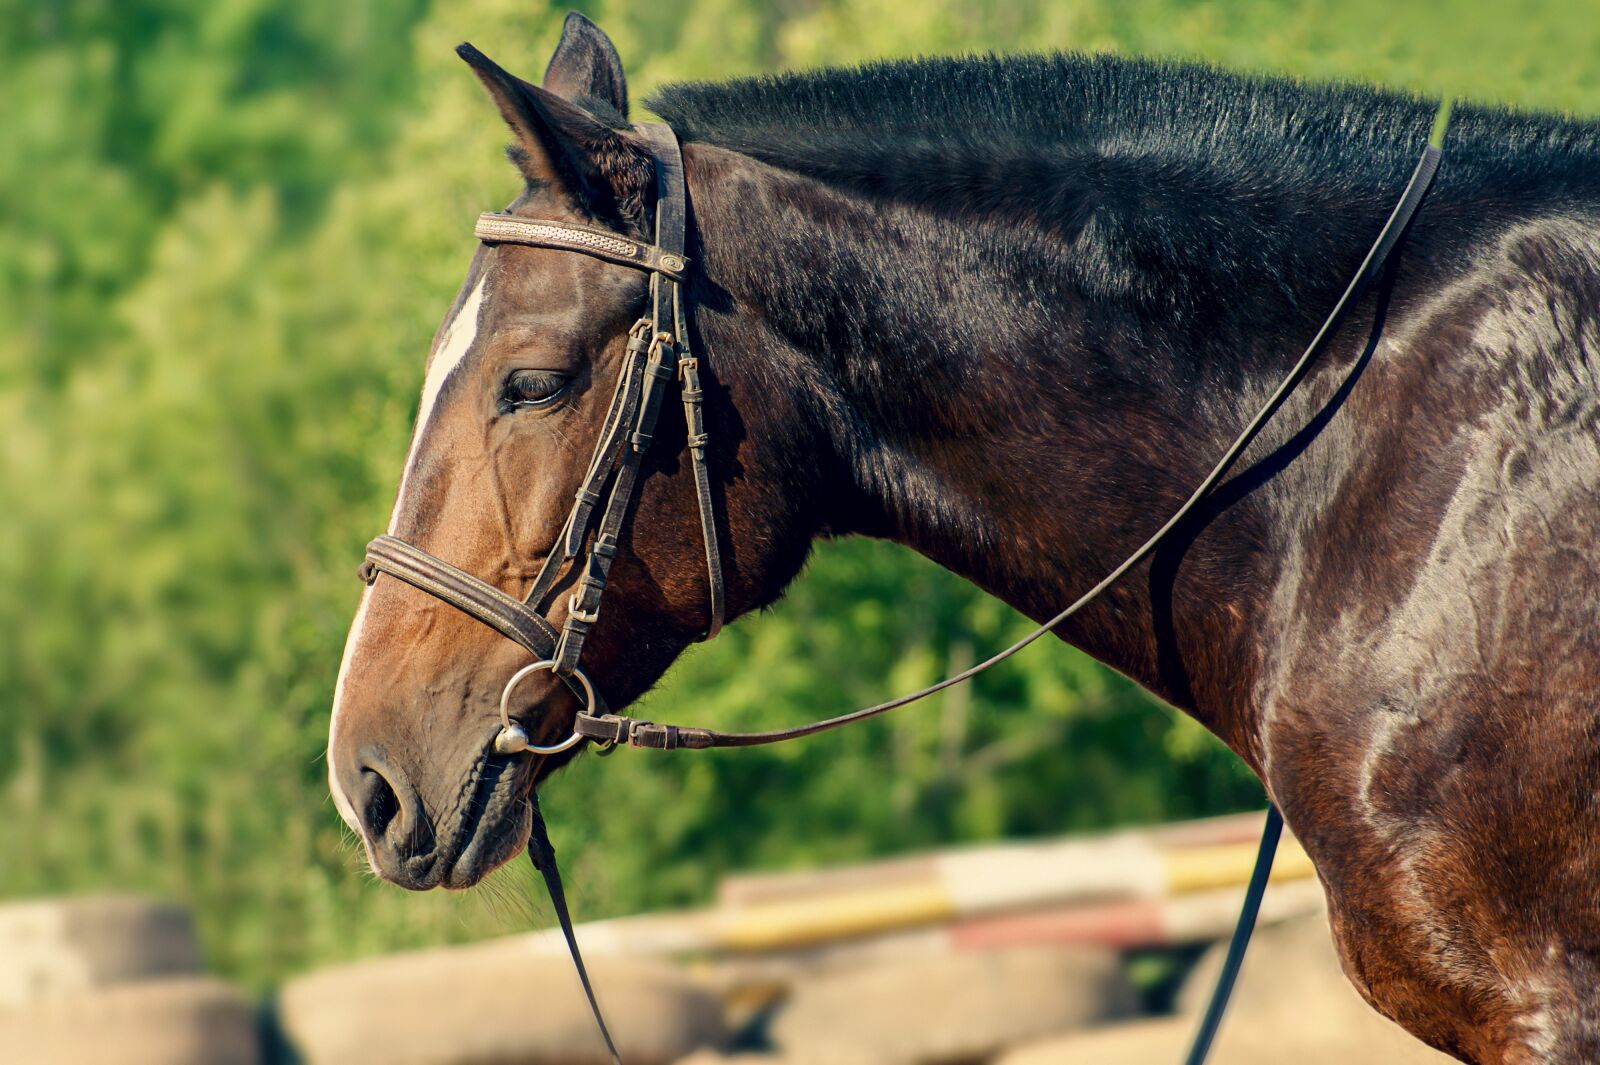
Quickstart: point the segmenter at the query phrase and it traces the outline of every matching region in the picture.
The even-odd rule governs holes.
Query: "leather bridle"
[[[685,311],[687,196],[679,143],[669,127],[655,123],[635,127],[654,158],[657,181],[655,243],[647,244],[607,230],[494,213],[481,215],[474,232],[486,245],[516,244],[578,252],[650,274],[650,310],[630,331],[624,363],[597,444],[567,520],[525,598],[520,599],[394,536],[381,535],[369,543],[361,573],[368,585],[384,572],[455,607],[527,649],[536,659],[512,675],[501,696],[501,728],[492,745],[499,755],[560,753],[588,741],[608,747],[619,745],[669,750],[762,745],[812,735],[887,712],[970,679],[1014,655],[1077,613],[1153,552],[1218,484],[1304,378],[1353,303],[1383,274],[1431,185],[1440,160],[1447,104],[1407,186],[1352,280],[1300,358],[1182,506],[1142,546],[1065,609],[998,654],[925,688],[854,712],[788,729],[743,734],[660,724],[612,714],[579,663],[585,641],[596,620],[668,386],[677,379],[685,417],[707,566],[709,620],[703,639],[714,638],[724,622],[725,594],[709,470],[699,361],[690,350]],[[1269,806],[1261,847],[1221,976],[1186,1062],[1197,1065],[1206,1057],[1232,990],[1265,890],[1282,823],[1277,807]],[[551,746],[537,746],[510,713],[511,696],[524,678],[546,669],[564,681],[584,703],[567,738]],[[542,874],[597,1024],[615,1062],[621,1062],[601,1014],[577,945],[552,847],[534,795],[529,856]],[[581,556],[581,571],[559,630],[540,612],[554,585]]]
[[[362,576],[369,584],[384,572],[439,598],[527,648],[536,658],[507,681],[500,703],[502,727],[493,744],[497,754],[558,754],[586,740],[639,742],[624,720],[605,713],[603,700],[579,665],[585,641],[594,626],[627,518],[637,495],[644,458],[652,442],[667,388],[679,380],[707,569],[709,620],[703,639],[716,637],[725,617],[725,589],[707,456],[703,388],[685,324],[683,288],[689,263],[685,253],[687,202],[680,147],[673,131],[661,124],[636,126],[654,158],[657,189],[654,245],[609,231],[566,223],[487,212],[479,217],[474,234],[487,245],[512,244],[575,251],[650,274],[649,309],[630,330],[623,365],[594,451],[560,534],[522,601],[395,536],[381,535],[369,543]],[[509,704],[515,688],[530,675],[546,670],[563,679],[583,701],[582,725],[552,747],[533,745],[524,726],[512,719]],[[567,614],[558,631],[540,611],[568,565],[580,558],[582,571],[567,601]]]

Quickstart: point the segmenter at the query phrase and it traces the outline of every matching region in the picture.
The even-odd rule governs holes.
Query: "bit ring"
[[[525,728],[520,724],[512,721],[509,714],[510,697],[518,685],[530,675],[545,670],[555,670],[555,660],[538,660],[522,668],[511,677],[504,688],[500,702],[501,729],[493,741],[494,752],[510,756],[524,751],[541,755],[557,754],[570,749],[583,741],[584,737],[576,730],[566,739],[552,746],[533,745]],[[587,703],[582,712],[592,714],[597,704],[595,689],[586,674],[575,668],[572,673],[582,687]]]

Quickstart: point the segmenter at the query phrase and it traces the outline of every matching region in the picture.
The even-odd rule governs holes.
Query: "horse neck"
[[[1123,302],[1093,297],[1069,262],[1084,249],[1016,222],[938,217],[926,211],[855,197],[718,149],[690,145],[691,182],[707,288],[695,301],[710,361],[741,413],[741,436],[773,431],[748,412],[770,410],[774,391],[785,391],[798,411],[790,444],[818,456],[817,525],[828,532],[879,535],[911,547],[1036,619],[1048,618],[1105,574],[1177,509],[1273,383],[1267,369],[1280,370],[1313,329],[1312,312],[1285,316],[1283,291],[1258,292],[1243,283],[1215,308],[1166,323]],[[1273,524],[1266,508],[1248,498],[1211,521],[1190,545],[1132,574],[1059,634],[1184,708],[1249,757],[1256,753],[1249,694],[1271,585]],[[1295,302],[1325,308],[1335,278],[1324,276]],[[1151,281],[1203,292],[1215,279],[1179,274]],[[1347,249],[1323,249],[1335,263],[1360,259],[1358,235]]]

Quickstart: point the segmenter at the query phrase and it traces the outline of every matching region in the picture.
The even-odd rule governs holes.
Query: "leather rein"
[[[689,345],[684,294],[690,263],[686,256],[687,196],[680,146],[671,128],[655,123],[635,126],[654,158],[657,183],[655,242],[651,245],[607,230],[496,213],[481,214],[474,232],[485,245],[514,244],[578,252],[650,274],[649,311],[630,330],[625,359],[597,444],[559,537],[522,600],[394,536],[382,535],[369,542],[360,576],[370,586],[382,572],[438,598],[526,648],[536,659],[510,677],[500,700],[501,726],[492,747],[500,755],[561,753],[587,741],[609,749],[619,745],[667,750],[757,746],[813,735],[888,712],[966,681],[1016,654],[1080,611],[1153,552],[1218,484],[1302,381],[1351,306],[1382,273],[1405,235],[1439,168],[1445,110],[1403,193],[1346,289],[1300,357],[1181,507],[1132,554],[1062,611],[992,657],[919,690],[842,715],[787,729],[759,732],[730,732],[649,722],[611,713],[580,664],[584,643],[596,620],[623,529],[638,492],[642,465],[652,441],[665,393],[674,380],[679,381],[707,566],[709,621],[703,640],[716,636],[725,618],[725,591],[709,471],[700,366]],[[1186,1062],[1197,1065],[1205,1059],[1225,1008],[1256,920],[1282,824],[1278,810],[1269,806],[1261,847],[1221,976]],[[584,703],[567,739],[539,747],[510,712],[511,696],[524,678],[546,669],[564,681]],[[598,1007],[578,946],[537,797],[530,797],[534,820],[528,854],[542,874],[597,1025],[615,1062],[621,1061]],[[557,580],[581,557],[581,570],[559,630],[541,611]]]

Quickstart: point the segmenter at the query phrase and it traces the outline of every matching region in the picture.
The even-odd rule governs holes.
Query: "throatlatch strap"
[[[623,1064],[599,1006],[578,945],[555,855],[536,795],[530,793],[529,802],[532,814],[528,853],[532,864],[542,875],[572,960],[599,1032],[615,1065]]]
[[[725,619],[725,590],[708,458],[709,437],[704,423],[704,392],[699,373],[699,359],[690,351],[681,313],[681,294],[674,292],[674,315],[678,322],[680,389],[697,498],[708,580],[710,619],[703,639],[709,641],[719,634]]]

